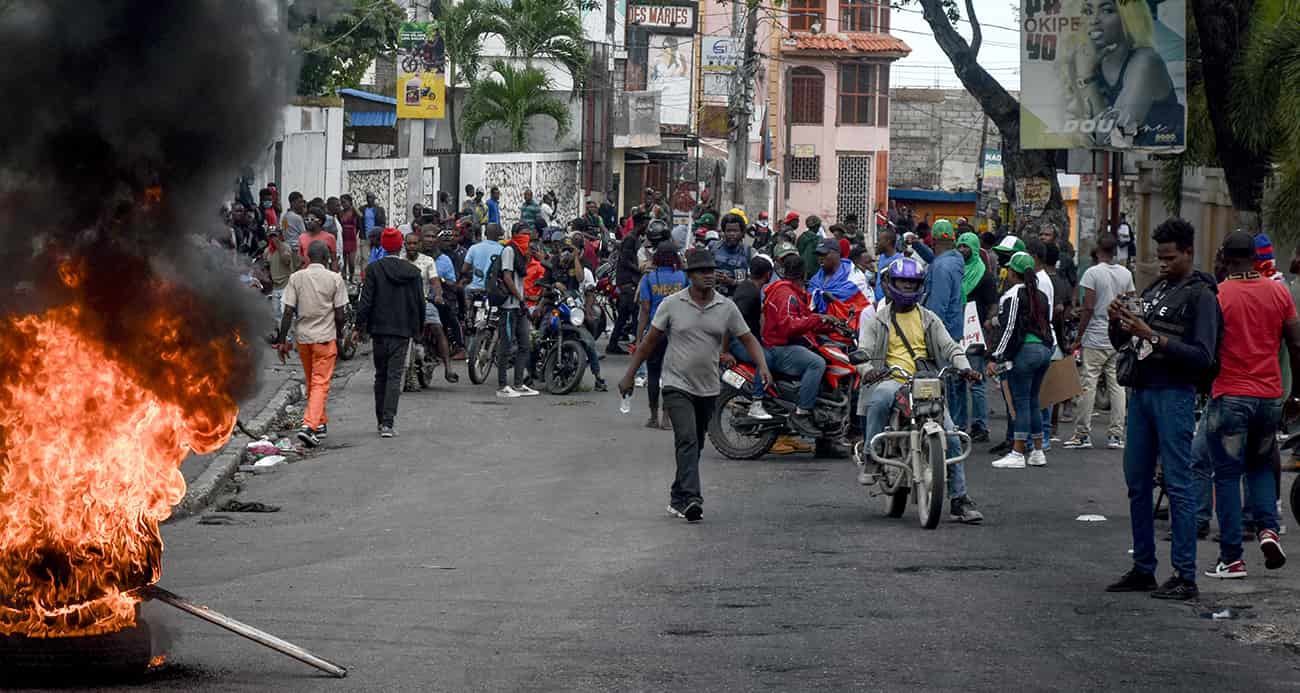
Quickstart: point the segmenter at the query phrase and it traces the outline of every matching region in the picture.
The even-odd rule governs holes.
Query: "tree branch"
[[[970,43],[970,50],[973,58],[977,58],[982,44],[982,29],[976,15],[973,0],[966,0],[967,17],[972,27],[972,39]]]
[[[982,67],[977,63],[975,51],[954,28],[943,7],[942,0],[918,0],[922,7],[924,17],[934,33],[936,41],[948,57],[957,76],[967,91],[979,101],[983,110],[1005,136],[1019,138],[1019,103]],[[974,35],[978,39],[982,36],[977,28]]]

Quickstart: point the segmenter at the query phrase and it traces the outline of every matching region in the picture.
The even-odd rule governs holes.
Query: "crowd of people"
[[[1300,353],[1296,300],[1277,270],[1267,236],[1234,231],[1222,244],[1212,274],[1194,270],[1195,231],[1185,220],[1169,219],[1153,230],[1160,277],[1139,295],[1131,269],[1136,234],[1126,219],[1098,236],[1087,269],[1080,277],[1074,248],[1052,223],[1022,225],[1013,235],[996,220],[981,234],[966,219],[917,222],[907,210],[877,211],[872,243],[853,216],[828,227],[816,216],[785,215],[774,229],[763,211],[752,220],[738,207],[719,213],[705,190],[690,216],[673,212],[651,188],[621,220],[611,204],[589,201],[577,216],[561,225],[555,195],[525,192],[517,210],[502,210],[500,190],[469,187],[459,208],[442,194],[436,207],[414,206],[408,223],[394,229],[372,195],[359,210],[349,196],[311,201],[294,192],[282,214],[275,189],[264,190],[258,210],[237,203],[231,211],[232,246],[261,258],[278,327],[272,340],[284,354],[293,338],[310,386],[300,439],[314,446],[328,433],[325,400],[349,304],[355,305],[355,330],[373,342],[376,423],[380,436],[394,436],[398,398],[411,370],[413,339],[434,343],[448,380],[456,381],[453,362],[464,357],[468,300],[486,296],[499,309],[496,396],[507,399],[540,395],[529,381],[527,356],[544,286],[563,286],[586,297],[583,341],[598,392],[606,390],[595,341],[606,337],[605,352],[631,356],[617,387],[624,398],[643,385],[648,399],[647,427],[673,430],[676,466],[669,511],[692,522],[704,516],[698,460],[721,388],[719,369],[747,361],[756,375],[746,415],[760,421],[772,418],[763,405],[774,376],[798,382],[797,406],[773,452],[847,456],[852,436],[868,440],[885,429],[904,375],[947,366],[945,425],[991,447],[993,469],[1045,467],[1054,444],[1069,451],[1094,448],[1092,417],[1100,397],[1110,412],[1104,447],[1122,451],[1133,528],[1133,567],[1109,591],[1148,591],[1160,598],[1185,599],[1197,595],[1196,543],[1217,514],[1220,549],[1209,577],[1232,579],[1247,575],[1241,542],[1256,540],[1268,569],[1286,562],[1279,538],[1279,426],[1300,411],[1300,370],[1289,365]],[[854,423],[847,436],[826,435],[812,417],[827,365],[810,340],[848,328],[861,359]],[[1169,498],[1173,575],[1161,585],[1156,579],[1153,497],[1158,483]],[[963,463],[948,464],[950,515],[960,523],[983,521],[966,487]],[[1059,365],[1078,368],[1080,395],[1044,402],[1044,380]],[[991,441],[989,399],[1000,398],[1009,417],[1002,440]],[[858,454],[859,482],[870,484],[881,470]],[[1073,419],[1073,432],[1062,441],[1061,429]],[[603,299],[614,316],[605,329]]]

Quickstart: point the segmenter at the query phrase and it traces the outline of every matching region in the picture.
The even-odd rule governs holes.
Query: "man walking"
[[[317,240],[308,245],[307,254],[310,264],[291,275],[283,293],[283,314],[275,341],[282,363],[290,348],[285,339],[293,322],[297,317],[296,342],[308,389],[307,404],[297,436],[307,447],[316,447],[327,434],[326,404],[337,357],[337,345],[342,336],[344,321],[344,308],[348,303],[348,295],[342,275],[329,269],[332,254],[324,242]]]
[[[513,230],[512,239],[500,255],[500,277],[489,277],[488,282],[499,282],[499,286],[506,291],[506,300],[501,306],[497,345],[498,375],[497,398],[513,398],[535,396],[541,394],[525,384],[524,377],[530,355],[530,339],[531,323],[528,316],[524,293],[525,270],[528,262],[530,238],[529,229],[522,224],[516,224]],[[507,381],[507,370],[512,355],[514,360],[513,387]],[[489,296],[493,290],[489,284]]]
[[[1268,570],[1282,567],[1286,559],[1278,540],[1277,489],[1273,467],[1277,443],[1275,434],[1282,419],[1284,385],[1277,355],[1284,338],[1293,364],[1300,364],[1300,319],[1286,286],[1255,271],[1255,240],[1249,233],[1239,230],[1228,235],[1222,246],[1228,276],[1219,286],[1219,303],[1223,316],[1223,337],[1219,353],[1221,366],[1211,392],[1212,400],[1206,413],[1207,439],[1214,466],[1215,504],[1220,526],[1220,552],[1216,566],[1205,575],[1217,578],[1245,578],[1247,569],[1242,558],[1242,523],[1241,480],[1245,477],[1248,510],[1257,529],[1257,539]],[[1300,369],[1292,368],[1289,404],[1294,405],[1300,390]]]
[[[1111,345],[1121,351],[1120,384],[1129,387],[1124,471],[1129,500],[1134,565],[1130,571],[1106,589],[1110,592],[1151,591],[1154,598],[1184,600],[1196,598],[1196,523],[1197,501],[1191,452],[1195,422],[1195,400],[1198,386],[1215,361],[1222,319],[1213,277],[1193,269],[1195,230],[1188,221],[1174,218],[1163,222],[1154,232],[1161,272],[1160,279],[1142,294],[1144,311],[1134,313],[1120,301],[1112,301],[1108,309]],[[1172,577],[1157,589],[1152,497],[1157,458],[1160,463],[1170,503]]]
[[[1099,238],[1095,251],[1097,262],[1086,270],[1081,280],[1084,296],[1079,321],[1083,332],[1069,352],[1082,348],[1081,396],[1076,411],[1075,435],[1062,444],[1067,449],[1091,449],[1091,420],[1099,377],[1104,377],[1107,383],[1111,410],[1107,447],[1117,450],[1123,446],[1122,432],[1126,415],[1124,391],[1117,380],[1118,351],[1112,346],[1108,334],[1108,313],[1110,304],[1117,298],[1133,294],[1135,289],[1131,272],[1117,261],[1118,242],[1114,234],[1105,233]]]
[[[701,447],[719,392],[718,362],[728,343],[728,335],[733,335],[741,341],[758,370],[758,377],[766,384],[772,382],[762,348],[733,302],[715,293],[716,265],[708,250],[694,250],[687,253],[685,270],[690,283],[688,288],[671,295],[660,303],[647,334],[640,342],[619,385],[620,395],[626,397],[633,393],[636,370],[654,351],[665,333],[671,333],[664,361],[663,380],[663,405],[672,423],[676,457],[676,476],[671,488],[669,512],[690,522],[699,521],[703,516],[703,503],[699,469]]]
[[[369,265],[366,270],[356,318],[356,332],[370,334],[373,344],[373,359],[375,367],[375,411],[380,437],[391,438],[395,434],[394,422],[402,386],[403,368],[410,340],[419,334],[424,316],[424,295],[421,285],[423,274],[415,265],[400,256],[404,243],[403,235],[395,228],[389,227],[380,234],[380,245],[386,256]]]

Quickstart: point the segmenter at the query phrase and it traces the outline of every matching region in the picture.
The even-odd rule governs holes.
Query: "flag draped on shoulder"
[[[812,306],[817,312],[848,321],[851,327],[856,327],[862,314],[870,308],[872,292],[863,273],[848,260],[841,260],[840,268],[828,278],[824,269],[819,270],[809,281],[807,286],[812,300]]]

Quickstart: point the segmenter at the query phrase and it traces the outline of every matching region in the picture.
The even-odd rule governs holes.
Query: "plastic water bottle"
[[[623,396],[622,396],[619,408],[620,413],[625,415],[631,413],[631,404],[633,393],[629,393]]]

